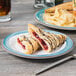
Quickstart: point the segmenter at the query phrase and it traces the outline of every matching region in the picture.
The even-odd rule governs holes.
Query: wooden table
[[[38,10],[40,9],[35,9],[33,8],[34,0],[27,0],[27,2],[24,0],[12,0],[12,20],[9,22],[4,23],[0,23],[0,76],[35,76],[34,73],[34,72],[39,70],[40,69],[45,67],[56,61],[61,59],[71,54],[76,53],[76,31],[66,31],[56,30],[51,28],[47,28],[42,26],[34,21],[34,13]],[[2,47],[1,42],[4,37],[11,33],[15,33],[14,32],[23,30],[27,30],[27,25],[28,23],[32,23],[39,26],[40,27],[44,29],[53,30],[61,32],[66,34],[71,37],[74,41],[75,43],[75,47],[71,53],[57,58],[53,59],[37,60],[29,59],[20,58],[12,55],[6,52]],[[38,76],[76,76],[76,60],[74,59],[62,64],[63,65],[60,65],[52,69],[51,69],[44,73]]]

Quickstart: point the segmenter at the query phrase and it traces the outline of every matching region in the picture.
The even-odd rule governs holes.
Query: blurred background
[[[9,24],[4,23],[0,23],[0,26],[4,27],[3,26],[5,27],[10,26],[8,27],[13,26],[24,26],[28,24],[29,23],[34,23],[35,21],[34,20],[34,16],[35,12],[36,12],[40,9],[36,9],[32,6],[35,4],[35,0],[11,0],[12,2],[11,1],[12,6],[11,10],[12,20],[7,23]],[[72,0],[63,0],[66,2],[70,1]]]

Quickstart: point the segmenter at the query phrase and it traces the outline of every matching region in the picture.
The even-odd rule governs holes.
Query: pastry
[[[28,38],[24,35],[21,36],[17,38],[17,42],[20,46],[21,44],[21,49],[22,47],[25,52],[25,54],[31,54],[37,51],[39,48],[40,47],[38,43],[35,39],[30,37]]]
[[[73,2],[65,2],[67,3],[60,4],[56,6],[49,8],[45,10],[45,13],[53,13],[54,12],[56,8],[63,9],[67,9],[65,10],[72,11],[73,9]]]
[[[62,44],[62,42],[63,44],[66,39],[66,36],[61,34],[55,34],[46,32],[39,28],[31,24],[28,24],[28,31],[32,37],[36,40],[37,40],[37,42],[41,45],[42,49],[48,52],[52,51],[54,49],[58,46]]]
[[[53,14],[51,13],[44,13],[43,16],[44,21],[51,24],[59,26],[68,27],[76,27],[76,18],[73,13],[70,12],[64,9],[62,9],[56,8]]]

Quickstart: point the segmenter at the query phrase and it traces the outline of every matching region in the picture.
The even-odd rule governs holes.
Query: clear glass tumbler
[[[11,7],[11,0],[0,0],[0,22],[4,22],[12,20],[11,19],[10,15]]]
[[[45,2],[45,0],[35,0],[35,2],[34,7],[37,8],[42,8],[46,7]]]

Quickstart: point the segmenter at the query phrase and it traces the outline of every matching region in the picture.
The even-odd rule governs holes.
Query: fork
[[[73,58],[76,58],[76,54],[73,54],[69,56],[62,59],[58,61],[53,63],[50,65],[46,67],[41,69],[34,74],[37,75],[38,75],[54,67],[60,64],[61,64],[61,63]]]

